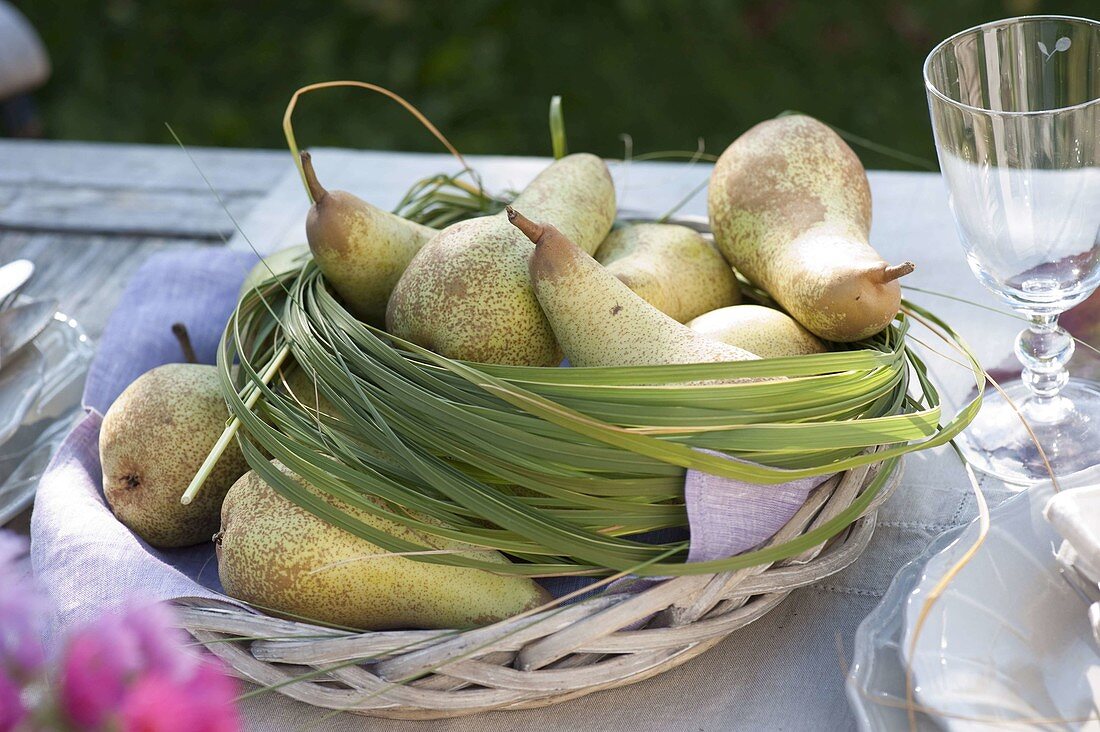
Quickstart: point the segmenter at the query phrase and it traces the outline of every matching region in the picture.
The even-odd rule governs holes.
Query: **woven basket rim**
[[[900,482],[902,463],[899,459],[863,515],[837,537],[787,560],[714,575],[688,575],[661,580],[634,594],[603,594],[565,606],[464,631],[343,631],[257,613],[229,600],[177,598],[181,626],[244,679],[265,686],[279,685],[279,693],[315,706],[372,716],[407,719],[445,718],[492,710],[542,707],[604,689],[633,684],[684,663],[770,611],[797,588],[813,584],[847,567],[864,551],[874,531],[878,508]],[[771,541],[786,541],[816,527],[849,506],[868,487],[885,464],[881,462],[837,474],[812,491],[806,503]]]

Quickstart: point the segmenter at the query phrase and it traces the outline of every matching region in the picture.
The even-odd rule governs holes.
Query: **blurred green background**
[[[922,61],[935,42],[963,28],[1000,17],[1027,13],[1096,14],[1098,0],[933,0],[731,2],[719,0],[611,0],[604,2],[477,0],[432,3],[421,0],[330,0],[324,3],[193,0],[68,0],[64,3],[15,0],[42,35],[54,61],[54,78],[37,94],[48,138],[168,143],[167,121],[190,146],[283,147],[281,119],[289,95],[302,84],[341,77],[384,84],[416,103],[463,152],[548,155],[547,106],[550,95],[563,94],[570,148],[621,158],[624,133],[632,136],[634,152],[694,149],[702,137],[708,151],[719,152],[745,128],[787,109],[802,110],[849,132],[924,159],[934,158],[921,75]],[[299,106],[295,127],[301,144],[401,150],[439,150],[438,143],[396,105],[382,97],[351,89],[308,95]],[[858,150],[869,168],[911,168],[912,164],[865,149]]]

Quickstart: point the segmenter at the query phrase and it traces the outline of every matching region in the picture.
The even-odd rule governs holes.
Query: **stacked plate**
[[[911,668],[914,704],[924,711],[914,714],[917,729],[990,730],[1031,728],[1100,730],[1097,702],[1100,696],[1100,657],[1088,617],[1089,600],[1061,575],[1064,570],[1055,556],[1061,539],[1041,514],[1051,494],[1037,487],[1011,498],[992,511],[989,534],[971,561],[966,564],[931,608],[918,634],[917,623],[930,592],[976,540],[980,531],[977,523],[944,534],[898,574],[878,607],[865,619],[857,632],[848,695],[862,730],[910,729],[906,700],[906,667]]]
[[[18,294],[33,272],[33,265],[24,259],[0,267],[0,527],[31,504],[38,480],[54,451],[82,411],[80,406],[84,380],[94,347],[77,322],[56,310],[57,301],[31,300]]]

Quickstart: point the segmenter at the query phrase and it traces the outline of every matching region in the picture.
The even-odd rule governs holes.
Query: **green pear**
[[[775,309],[757,305],[745,304],[717,309],[697,317],[686,324],[692,330],[705,336],[749,351],[763,358],[773,358],[821,353],[827,350],[821,341],[792,318]]]
[[[387,302],[396,283],[419,250],[436,234],[435,230],[377,208],[348,192],[325,190],[318,180],[308,152],[301,152],[301,159],[304,173],[313,203],[306,220],[306,236],[315,260],[325,279],[340,296],[355,316],[373,324],[380,324],[384,320]]]
[[[711,310],[738,304],[742,299],[735,273],[714,245],[697,232],[685,226],[655,223],[643,223],[621,227],[611,232],[595,253],[595,259],[637,294],[659,310],[682,323]]]
[[[532,580],[478,569],[430,563],[388,554],[371,543],[326,522],[277,493],[254,472],[249,472],[230,488],[222,510],[222,528],[217,540],[219,575],[228,595],[286,616],[366,630],[460,628],[485,625],[545,604],[551,596]],[[276,461],[277,467],[330,505],[396,537],[445,551],[505,565],[509,561],[497,552],[476,550],[473,546],[429,536],[354,507],[321,493]]]
[[[718,248],[738,271],[766,291],[801,324],[825,340],[844,342],[865,339],[885,328],[897,314],[901,303],[898,278],[912,271],[912,263],[889,266],[868,243],[871,215],[871,198],[866,174],[857,156],[830,127],[808,116],[790,115],[759,123],[733,142],[717,161],[709,184],[708,205],[712,230]]]
[[[277,251],[263,258],[252,267],[241,286],[238,296],[239,299],[267,280],[283,275],[300,268],[308,259],[311,251],[307,245],[301,244]]]
[[[560,363],[561,350],[532,290],[527,266],[533,245],[501,214],[459,222],[444,229],[417,254],[394,289],[387,313],[388,332],[453,359],[500,364],[551,366]],[[614,188],[606,164],[595,155],[573,154],[551,163],[518,197],[515,205],[554,222],[588,252],[594,252],[610,229],[616,212]]]
[[[507,212],[513,224],[536,245],[530,260],[530,276],[538,299],[566,356],[573,366],[631,366],[750,360],[758,358],[753,353],[702,336],[650,305],[553,226],[534,223],[510,206]]]
[[[117,517],[148,543],[159,548],[181,547],[208,541],[217,529],[222,500],[233,482],[249,468],[236,442],[231,442],[193,503],[182,505],[179,499],[223,432],[229,414],[219,388],[218,375],[215,366],[195,364],[170,364],[151,369],[132,383],[109,408],[100,427],[99,445],[105,499]]]

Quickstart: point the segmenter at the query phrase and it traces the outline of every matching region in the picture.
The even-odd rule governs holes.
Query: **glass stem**
[[[1015,354],[1023,366],[1022,380],[1034,396],[1044,401],[1055,399],[1068,381],[1066,366],[1073,354],[1075,345],[1072,338],[1057,322],[1058,314],[1047,314],[1025,313],[1031,325],[1018,335],[1015,344]]]

